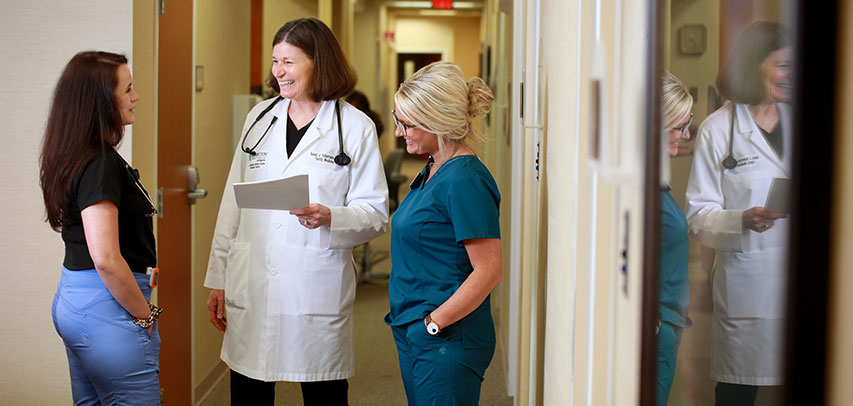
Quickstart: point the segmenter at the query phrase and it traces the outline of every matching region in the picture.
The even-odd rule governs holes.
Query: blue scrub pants
[[[655,405],[660,406],[666,406],[671,387],[675,374],[677,353],[684,328],[662,321],[657,338],[656,372],[655,401]]]
[[[156,324],[149,337],[146,330],[134,324],[129,313],[114,299],[95,270],[71,271],[63,267],[61,279],[53,303],[53,317],[55,328],[65,344],[69,365],[74,405],[132,405],[159,406],[159,361],[160,339]],[[146,299],[150,300],[151,289],[148,284],[148,275],[133,273]]]
[[[398,352],[400,367],[409,406],[465,406],[478,404],[481,386],[486,369],[490,363],[495,351],[494,328],[490,313],[486,312],[476,312],[480,314],[473,313],[459,322],[446,328],[438,336],[432,336],[427,333],[423,320],[418,320],[402,326],[393,326],[392,329]],[[467,328],[480,325],[480,329]],[[477,343],[471,349],[471,343]]]

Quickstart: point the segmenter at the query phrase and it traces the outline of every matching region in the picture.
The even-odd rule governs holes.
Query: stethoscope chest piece
[[[734,169],[737,165],[737,161],[730,155],[729,154],[722,162],[722,166],[726,169]]]
[[[346,154],[342,152],[335,156],[334,161],[337,165],[341,166],[345,166],[351,163],[351,158]]]

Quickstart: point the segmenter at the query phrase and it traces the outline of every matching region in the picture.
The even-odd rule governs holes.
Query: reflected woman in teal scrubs
[[[488,296],[500,280],[502,269],[499,220],[500,195],[494,179],[475,153],[484,139],[473,123],[473,119],[488,112],[494,96],[480,77],[465,81],[459,66],[448,62],[437,62],[422,68],[402,84],[395,95],[395,109],[392,114],[396,127],[395,136],[404,138],[409,154],[429,156],[428,163],[411,184],[411,189],[393,216],[391,241],[392,267],[389,285],[390,312],[384,319],[391,326],[398,351],[401,372],[409,405],[478,405],[482,380],[495,351],[495,334]]]
[[[670,193],[670,186],[664,186],[660,193],[661,246],[659,284],[657,337],[656,405],[666,406],[675,371],[677,353],[683,330],[692,323],[687,316],[689,307],[689,286],[687,273],[688,253],[688,237],[686,217]],[[671,158],[678,155],[678,148],[681,140],[690,138],[690,125],[692,121],[692,97],[681,81],[666,71],[662,71],[662,105],[663,122],[666,126],[664,137],[668,143],[668,152]]]

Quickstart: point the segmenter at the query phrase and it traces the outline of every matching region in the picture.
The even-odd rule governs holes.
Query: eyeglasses
[[[684,136],[689,129],[690,125],[692,124],[693,114],[691,111],[688,122],[684,125],[680,127],[673,127],[672,130],[675,130],[681,132],[682,137]]]
[[[401,123],[397,118],[395,113],[396,109],[393,109],[391,113],[392,113],[392,117],[395,124],[397,128],[402,128],[405,135],[406,133],[407,135],[407,130],[410,128],[418,127],[422,125],[418,124],[410,125],[403,123]]]

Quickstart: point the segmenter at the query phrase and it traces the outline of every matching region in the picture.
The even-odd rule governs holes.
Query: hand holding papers
[[[287,210],[309,206],[308,175],[298,175],[293,177],[251,182],[233,183],[237,206],[243,208],[275,210]]]

